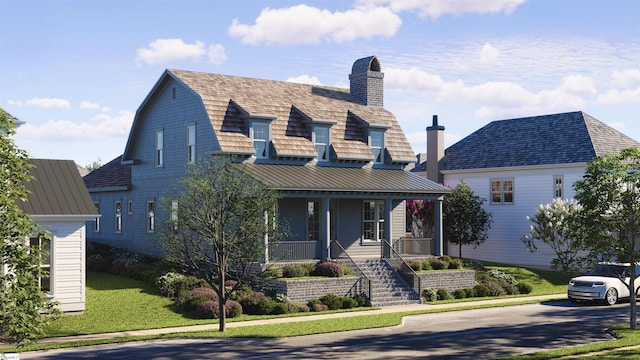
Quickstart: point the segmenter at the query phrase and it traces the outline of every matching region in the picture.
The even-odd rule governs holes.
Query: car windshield
[[[621,277],[627,267],[626,266],[610,264],[598,264],[596,268],[589,273],[589,275],[603,276],[610,277]]]

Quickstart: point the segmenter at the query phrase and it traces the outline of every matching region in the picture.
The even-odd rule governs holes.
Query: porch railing
[[[411,285],[418,295],[421,296],[421,283],[420,278],[417,274],[406,262],[402,257],[398,251],[391,245],[387,239],[383,239],[381,252],[383,260],[387,261],[390,265],[394,266],[399,267],[400,271],[399,272],[406,282]]]
[[[407,256],[428,256],[432,255],[435,251],[435,244],[432,240],[432,238],[399,238],[393,242],[393,247],[399,254]]]
[[[291,261],[315,259],[319,259],[320,251],[320,241],[281,241],[279,242],[269,244],[268,252],[270,261]]]
[[[334,239],[331,243],[331,257],[341,262],[345,263],[351,270],[354,274],[360,277],[360,288],[358,292],[366,295],[371,304],[372,291],[371,280],[358,265],[348,254],[339,242]]]

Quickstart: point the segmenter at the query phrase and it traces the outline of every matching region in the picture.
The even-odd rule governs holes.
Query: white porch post
[[[331,259],[331,247],[330,230],[331,226],[330,221],[330,198],[321,198],[322,207],[322,211],[320,213],[320,237],[322,245],[322,258],[325,260]]]
[[[393,231],[392,232],[393,216],[393,206],[392,199],[385,199],[384,202],[384,238],[388,243],[390,248],[393,246],[392,241],[393,241],[392,237]],[[393,253],[389,247],[388,255],[386,254],[390,259],[393,255]],[[384,244],[380,244],[385,248],[386,247]]]
[[[442,218],[442,214],[443,198],[441,197],[436,200],[435,206],[435,210],[434,218],[435,224],[435,254],[433,255],[439,256],[443,256],[443,239]]]
[[[266,230],[263,238],[264,248],[264,262],[265,264],[269,264],[269,238],[268,233]],[[269,229],[268,228],[269,224],[269,216],[268,211],[264,211],[265,230]]]

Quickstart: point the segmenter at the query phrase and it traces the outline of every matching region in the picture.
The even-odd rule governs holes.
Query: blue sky
[[[432,0],[263,1],[147,0],[62,0],[54,1],[0,0],[0,107],[27,123],[15,135],[16,144],[38,158],[71,159],[84,166],[99,159],[104,164],[123,152],[135,111],[165,69],[173,68],[269,79],[347,87],[352,63],[359,58],[376,54],[385,75],[385,107],[395,114],[415,152],[425,152],[425,130],[435,113],[446,128],[445,142],[448,147],[492,120],[582,110],[640,142],[640,1],[632,0],[460,0],[454,1]]]

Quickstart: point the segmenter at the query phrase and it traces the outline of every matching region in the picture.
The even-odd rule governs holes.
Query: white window
[[[163,131],[156,131],[155,134],[155,164],[158,168],[163,166]]]
[[[564,196],[563,187],[563,176],[561,175],[555,175],[554,178],[554,197],[558,198],[562,198]]]
[[[120,232],[122,231],[122,210],[121,201],[116,201],[115,204],[115,231],[119,233]]]
[[[154,202],[152,201],[148,201],[147,204],[147,232],[154,232],[155,230],[155,215]]]
[[[307,201],[307,219],[308,241],[315,241],[319,240],[320,220],[320,205],[318,201]]]
[[[369,144],[372,152],[374,156],[374,163],[384,163],[384,147],[385,149],[384,140],[384,130],[370,130],[369,139]]]
[[[514,201],[513,188],[514,190],[514,182],[513,178],[507,178],[503,179],[491,179],[491,204],[512,204]]]
[[[366,241],[380,241],[384,236],[384,202],[379,200],[368,200],[364,201],[363,212],[363,239]]]
[[[269,158],[269,123],[265,122],[253,122],[252,127],[252,132],[253,144],[255,149],[255,153],[257,158]]]
[[[173,224],[173,228],[176,232],[178,228],[178,201],[176,200],[172,200],[171,203],[171,220]]]
[[[42,276],[38,279],[41,290],[47,292],[51,292],[51,240],[46,238],[39,237],[30,238],[30,247],[38,249],[41,251],[42,264],[40,266],[42,270]]]
[[[329,127],[325,126],[314,126],[314,142],[317,152],[317,157],[318,161],[329,161],[329,153],[328,153],[330,141],[330,131]]]
[[[99,232],[100,230],[100,218],[99,216],[94,219],[94,232]],[[100,214],[100,203],[98,202],[94,202],[94,205],[96,209],[98,214]]]
[[[187,127],[187,137],[186,141],[187,145],[186,149],[187,155],[187,163],[195,163],[196,159],[196,127],[193,125]]]

